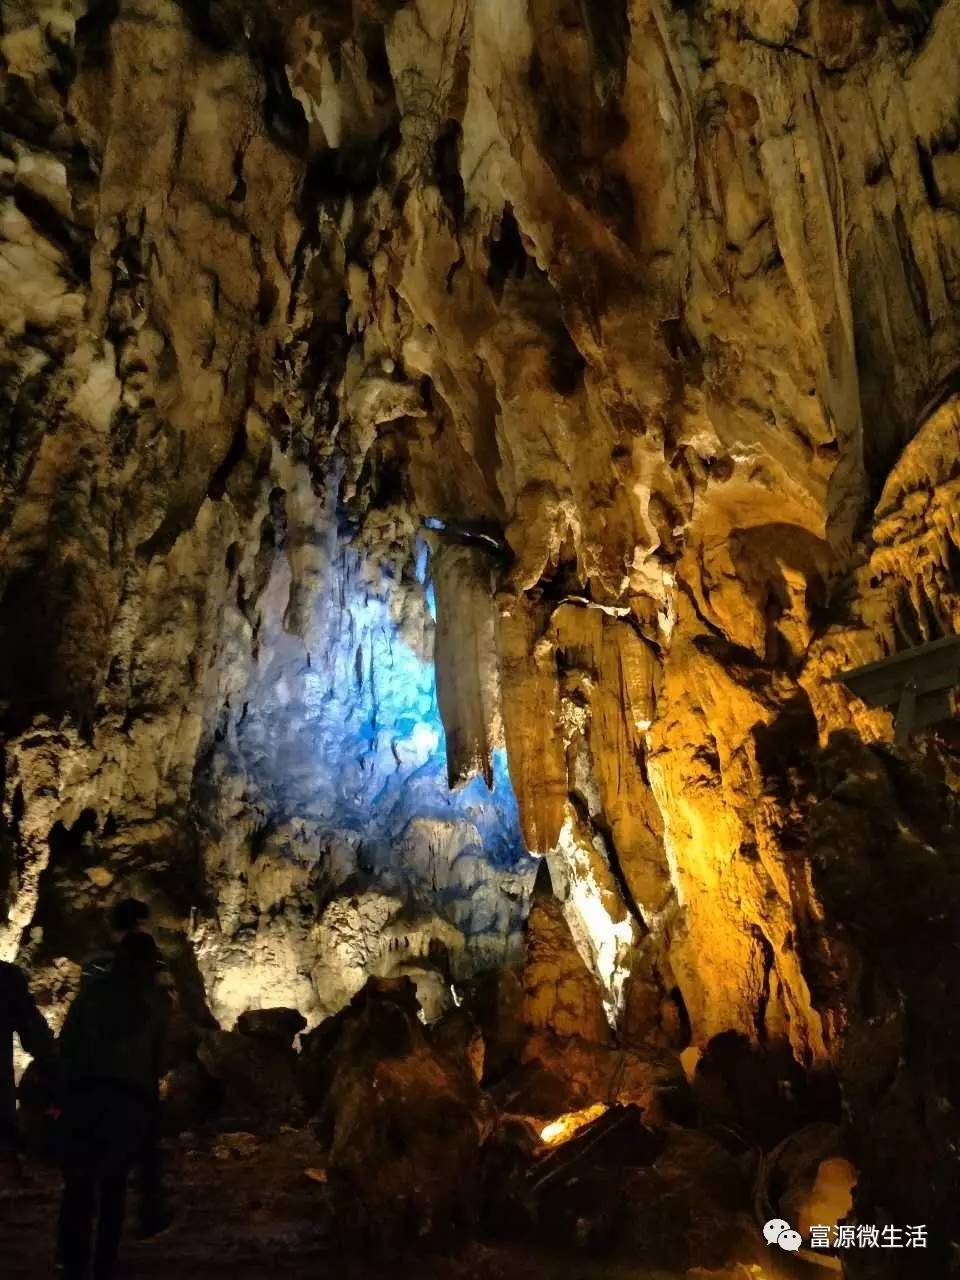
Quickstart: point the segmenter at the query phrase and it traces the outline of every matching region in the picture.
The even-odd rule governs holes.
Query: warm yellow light
[[[597,1103],[575,1112],[567,1113],[548,1123],[540,1131],[541,1140],[549,1145],[557,1145],[570,1139],[582,1128],[598,1118],[606,1112],[607,1106],[601,1103]]]

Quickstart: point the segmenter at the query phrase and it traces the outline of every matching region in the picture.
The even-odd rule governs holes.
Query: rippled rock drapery
[[[836,919],[810,863],[811,757],[840,728],[883,742],[891,726],[828,680],[837,671],[959,626],[956,373],[960,363],[960,3],[852,3],[481,0],[283,4],[3,0],[0,9],[0,696],[3,712],[2,951],[27,955],[51,990],[68,990],[96,909],[123,891],[150,894],[172,936],[186,937],[215,1014],[227,1022],[249,1005],[296,1005],[312,1022],[347,1001],[369,973],[409,973],[438,1010],[456,976],[516,955],[537,853],[548,857],[579,952],[597,974],[609,1016],[642,1032],[669,1008],[698,1049],[723,1030],[786,1040],[802,1062],[837,1056],[853,1010],[829,956]],[[955,788],[952,747],[932,744]]]

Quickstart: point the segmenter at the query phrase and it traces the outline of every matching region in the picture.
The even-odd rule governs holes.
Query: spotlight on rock
[[[540,1139],[549,1146],[557,1146],[567,1141],[582,1129],[603,1115],[608,1109],[604,1103],[596,1103],[577,1111],[563,1114],[545,1125],[540,1131]]]

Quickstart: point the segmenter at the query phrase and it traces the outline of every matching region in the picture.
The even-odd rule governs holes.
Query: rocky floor
[[[304,1279],[336,1274],[339,1280],[370,1280],[387,1275],[425,1280],[510,1280],[537,1274],[561,1280],[680,1280],[680,1276],[642,1266],[559,1254],[517,1246],[470,1243],[460,1251],[361,1256],[340,1246],[326,1205],[323,1186],[308,1175],[311,1144],[303,1133],[290,1132],[265,1145],[244,1134],[179,1143],[169,1151],[168,1173],[181,1210],[176,1224],[165,1236],[147,1245],[129,1239],[123,1250],[121,1280],[146,1280],[174,1275],[180,1280],[230,1276],[232,1280],[252,1280],[266,1275]],[[0,1274],[10,1280],[34,1280],[53,1275],[52,1244],[59,1186],[54,1169],[32,1166],[28,1183],[0,1187]],[[742,1268],[742,1280],[756,1280],[757,1270]]]

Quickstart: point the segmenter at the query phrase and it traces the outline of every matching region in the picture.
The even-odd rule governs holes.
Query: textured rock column
[[[493,783],[492,751],[503,745],[503,730],[500,706],[500,683],[496,636],[497,618],[492,589],[493,573],[489,554],[479,549],[440,542],[431,559],[431,572],[436,594],[437,624],[434,649],[437,674],[437,697],[446,735],[447,769],[451,787],[479,773],[491,787]]]

